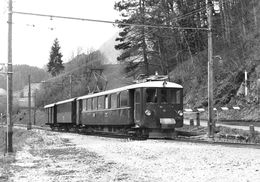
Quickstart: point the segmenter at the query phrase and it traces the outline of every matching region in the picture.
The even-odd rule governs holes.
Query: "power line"
[[[158,28],[181,29],[185,30],[189,29],[200,30],[208,30],[208,28],[204,28],[188,27],[169,26],[159,25],[152,25],[140,24],[128,23],[124,23],[113,21],[102,20],[92,19],[83,18],[75,17],[61,16],[46,14],[31,13],[27,12],[12,11],[12,13],[16,14],[29,15],[35,16],[48,17],[53,18],[68,19],[73,20],[86,21],[102,23],[113,24],[123,25],[130,26],[143,27]]]
[[[174,17],[175,21],[177,21],[183,19],[198,13],[199,12],[206,11],[207,8],[206,7],[202,7],[196,10],[194,10],[186,14],[179,16],[175,18]]]

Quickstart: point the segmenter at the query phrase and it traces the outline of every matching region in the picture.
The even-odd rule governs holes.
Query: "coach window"
[[[128,91],[126,90],[127,91],[122,91],[120,94],[120,107],[124,107],[128,106]]]
[[[140,89],[136,89],[135,94],[135,103],[140,103]]]
[[[98,109],[104,109],[104,96],[100,96],[99,98],[98,96]]]
[[[117,108],[117,94],[112,94],[111,97],[111,108]]]
[[[85,109],[90,110],[92,109],[92,99],[87,99],[87,108]]]
[[[157,101],[157,97],[158,93],[157,95],[157,89],[155,88],[147,88],[146,91],[146,102],[149,103],[156,103]]]
[[[98,98],[96,97],[94,98],[93,99],[93,110],[97,110],[98,102]]]
[[[83,105],[82,108],[83,106],[83,111],[87,110],[87,100],[83,100]]]
[[[105,109],[109,109],[110,108],[109,105],[109,95],[105,95]]]

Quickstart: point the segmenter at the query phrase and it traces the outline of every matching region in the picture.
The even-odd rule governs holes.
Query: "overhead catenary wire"
[[[177,26],[161,25],[154,25],[144,24],[128,23],[124,23],[115,21],[101,20],[95,19],[83,18],[75,17],[63,16],[47,14],[31,13],[28,12],[12,11],[13,14],[17,14],[28,15],[37,16],[53,18],[66,19],[74,20],[85,21],[101,23],[113,24],[122,25],[131,26],[142,27],[159,28],[179,29],[183,29],[183,30],[187,29],[202,30],[208,30],[208,28],[198,27],[181,27]]]
[[[196,9],[183,15],[178,16],[174,18],[173,17],[173,21],[177,22],[178,21],[187,18],[196,14],[200,12],[206,11],[206,7],[205,6],[198,9]],[[157,26],[162,26],[161,28],[173,28],[173,27],[174,26],[156,25],[142,25],[150,28],[160,28],[160,27]],[[198,30],[203,29],[207,29],[203,27],[182,27],[178,29],[194,29]],[[109,23],[125,25],[128,23],[121,23],[116,21],[116,22],[101,20],[96,20],[98,21],[102,21],[104,24],[104,21],[108,23],[111,22]],[[34,24],[26,24],[26,26],[30,26],[35,28],[37,26]],[[47,15],[45,16],[50,16],[51,21],[54,15]],[[24,12],[19,12],[13,11],[13,13],[26,13]],[[51,27],[48,27],[48,29],[52,30],[55,28]],[[176,26],[178,27],[174,27],[176,29],[180,26]],[[90,21],[90,19],[85,20],[88,21]],[[75,17],[70,17],[73,18]],[[154,26],[156,27],[151,27]],[[211,6],[213,6],[212,4]],[[81,17],[80,19],[82,19]],[[27,13],[26,14],[27,16]]]
[[[176,21],[187,18],[188,17],[196,14],[200,12],[206,11],[207,7],[201,7],[201,8],[194,10],[186,14],[179,16],[173,19]]]

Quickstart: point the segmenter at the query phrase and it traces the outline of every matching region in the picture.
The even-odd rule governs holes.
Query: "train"
[[[44,107],[48,116],[46,125],[50,126],[51,130],[63,130],[68,131],[72,130],[90,133],[105,133],[119,135],[127,135],[135,137],[148,138],[172,138],[176,137],[175,128],[179,128],[183,126],[183,87],[179,84],[164,80],[154,78],[118,88],[73,98],[46,105]]]

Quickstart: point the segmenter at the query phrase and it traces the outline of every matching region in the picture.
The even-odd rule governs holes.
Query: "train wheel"
[[[133,139],[136,140],[146,140],[148,138],[147,133],[145,129],[140,129],[136,130],[136,131],[133,136]]]

